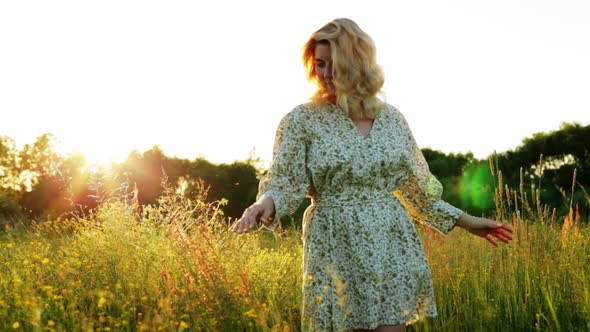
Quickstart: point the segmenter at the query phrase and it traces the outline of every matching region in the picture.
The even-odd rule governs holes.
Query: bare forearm
[[[466,213],[462,213],[456,223],[455,226],[466,229],[470,229],[474,227],[472,226],[477,222],[476,217],[474,217]]]

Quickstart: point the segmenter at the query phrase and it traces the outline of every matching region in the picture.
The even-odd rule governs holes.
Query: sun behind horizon
[[[112,163],[122,163],[134,149],[130,149],[126,147],[126,144],[117,144],[117,142],[100,141],[100,140],[62,139],[58,138],[58,144],[55,148],[57,153],[66,158],[77,155],[84,157],[86,167],[109,168]],[[135,150],[141,151],[139,148]]]

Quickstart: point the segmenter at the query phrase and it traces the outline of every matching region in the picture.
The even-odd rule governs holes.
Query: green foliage
[[[228,164],[214,164],[202,158],[191,160],[167,157],[158,146],[142,153],[133,151],[123,163],[112,163],[110,169],[95,167],[89,168],[82,156],[74,155],[65,158],[55,152],[56,138],[49,134],[43,134],[33,143],[18,151],[10,137],[0,136],[0,189],[11,193],[2,197],[3,202],[0,206],[0,214],[15,214],[15,205],[31,219],[44,219],[76,213],[87,213],[104,201],[119,196],[133,196],[141,207],[156,204],[164,191],[160,183],[163,178],[182,196],[189,199],[197,197],[199,192],[206,189],[209,201],[228,200],[221,208],[227,217],[239,218],[246,207],[255,200],[259,178],[266,170],[260,168],[260,161],[252,157],[245,161]],[[492,156],[494,165],[503,175],[503,183],[513,187],[536,188],[540,199],[560,213],[567,213],[571,205],[580,207],[582,214],[587,215],[590,210],[587,193],[590,189],[590,162],[589,139],[590,127],[574,123],[563,124],[559,130],[546,133],[538,133],[524,140],[517,149]],[[476,160],[472,153],[460,154],[446,154],[426,148],[422,150],[432,172],[445,187],[442,199],[472,214],[487,215],[493,213],[494,176],[488,160]],[[308,198],[302,200],[300,207],[293,216],[283,218],[282,222],[284,226],[297,228],[303,212],[310,202]],[[569,196],[571,202],[565,203],[564,194],[567,190],[574,193]]]
[[[512,186],[520,186],[542,188],[540,194],[544,201],[561,212],[567,212],[570,204],[561,204],[564,191],[571,189],[572,185],[579,190],[587,192],[590,187],[590,132],[590,125],[583,126],[577,123],[563,123],[560,129],[546,133],[536,133],[532,137],[524,139],[522,144],[513,151],[509,151],[494,157],[497,166],[505,176],[504,182]],[[587,212],[590,207],[583,195],[576,195],[572,205],[581,205]]]
[[[19,206],[17,205],[15,197],[18,193],[10,190],[6,190],[0,191],[0,227],[2,226],[11,224],[15,220],[22,220],[22,214]]]
[[[436,175],[439,178],[447,178],[460,176],[466,167],[470,164],[476,161],[472,153],[462,154],[452,154],[447,155],[442,152],[433,150],[425,147],[422,151],[432,173]]]
[[[8,189],[6,188],[20,189],[17,170],[18,168],[18,152],[14,140],[9,137],[5,136],[0,136],[0,189]]]
[[[48,201],[55,197],[48,192],[54,192],[56,187],[52,182],[55,177],[62,162],[62,158],[55,150],[57,143],[55,137],[50,134],[42,134],[32,145],[26,144],[19,152],[16,148],[13,140],[7,137],[0,137],[0,187],[1,193],[0,216],[18,216],[20,221],[23,212],[30,212],[37,210],[48,211]],[[37,205],[42,205],[39,210]]]
[[[243,162],[235,162],[231,164],[224,164],[214,165],[203,159],[197,159],[192,166],[189,178],[202,180],[208,187],[208,197],[213,200],[218,200],[223,198],[228,200],[228,204],[224,211],[227,215],[235,218],[240,216],[244,210],[255,201],[258,185],[258,171],[253,165]],[[194,180],[189,185],[187,189],[190,192],[198,192],[199,187]]]
[[[198,196],[202,190],[206,190],[208,198],[212,201],[226,199],[229,203],[222,209],[228,216],[236,218],[240,216],[245,208],[254,202],[257,190],[258,180],[258,170],[251,164],[244,162],[235,162],[231,164],[213,164],[202,158],[198,158],[193,161],[183,159],[166,157],[157,146],[141,154],[135,152],[131,154],[124,163],[115,167],[114,173],[117,178],[124,179],[127,183],[136,185],[139,195],[138,200],[141,205],[155,204],[162,193],[161,179],[166,178],[168,183],[176,187],[181,195],[189,198]]]
[[[515,154],[518,154],[523,166],[527,166],[535,164],[538,160],[540,155],[544,155],[546,166],[550,169],[558,169],[566,165],[572,165],[580,170],[588,170],[590,166],[590,134],[590,125],[582,126],[577,123],[563,123],[559,130],[552,131],[548,133],[536,133],[530,138],[524,139],[522,144],[516,149]],[[580,172],[580,178],[583,182],[588,183],[585,172],[583,177]]]

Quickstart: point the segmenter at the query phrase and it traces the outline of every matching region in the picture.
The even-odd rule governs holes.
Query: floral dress
[[[361,135],[352,120],[336,105],[319,106],[309,103],[300,105],[284,116],[277,131],[272,163],[268,173],[260,182],[258,196],[264,195],[273,198],[276,219],[295,211],[307,193],[312,200],[303,217],[303,292],[302,331],[340,331],[354,329],[373,329],[378,326],[410,323],[421,317],[436,315],[431,274],[419,235],[413,221],[426,223],[444,234],[451,230],[462,211],[441,200],[442,186],[430,172],[427,164],[413,137],[403,116],[397,109],[388,104],[378,113],[368,136]]]

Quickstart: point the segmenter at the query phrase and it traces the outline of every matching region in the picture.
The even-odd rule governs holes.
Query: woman
[[[261,180],[257,201],[247,209],[232,229],[238,233],[245,233],[261,223],[268,223],[294,211],[307,192],[313,199],[303,218],[304,265],[302,327],[304,331],[339,331],[354,330],[403,331],[406,325],[421,317],[436,315],[431,276],[422,244],[413,221],[424,222],[446,235],[456,225],[497,245],[498,240],[507,243],[512,239],[512,228],[492,220],[473,217],[441,200],[442,186],[430,172],[427,164],[402,114],[378,97],[384,82],[382,70],[376,63],[376,53],[372,39],[352,20],[341,18],[331,21],[313,34],[304,47],[303,60],[310,80],[316,81],[318,89],[309,102],[296,107],[283,118],[277,131],[272,163],[268,174]]]

